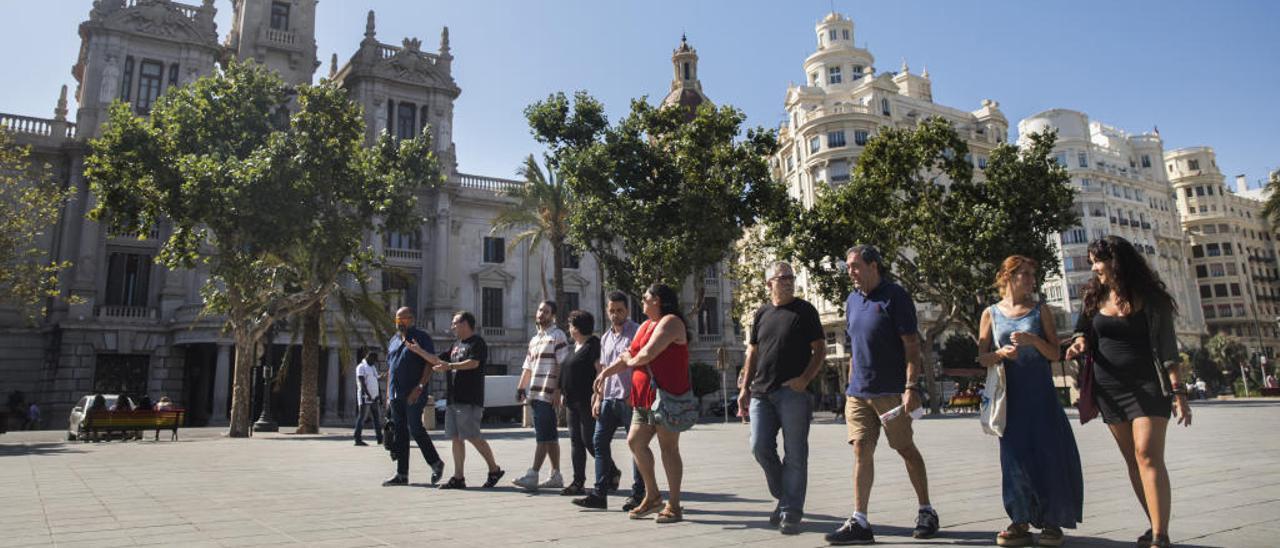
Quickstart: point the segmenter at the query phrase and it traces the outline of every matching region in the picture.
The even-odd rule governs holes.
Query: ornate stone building
[[[976,176],[980,178],[991,150],[1007,140],[1008,122],[995,101],[984,99],[977,110],[966,111],[934,103],[932,97],[932,82],[926,68],[918,74],[911,73],[905,59],[899,72],[878,72],[872,52],[855,45],[854,21],[833,11],[814,27],[817,49],[803,61],[804,85],[789,85],[784,100],[787,118],[780,128],[780,148],[773,161],[774,176],[786,183],[789,193],[806,207],[813,207],[817,187],[844,185],[866,143],[881,127],[909,128],[930,117],[941,117],[951,122],[969,146]],[[813,299],[822,316],[828,344],[828,362],[838,369],[848,367],[849,357],[845,343],[843,317],[836,314],[838,304]],[[937,316],[933,305],[918,302],[921,323],[927,323]],[[802,292],[810,283],[804,270],[797,272],[797,289]],[[836,386],[843,386],[843,379],[832,378]]]
[[[227,420],[234,351],[221,317],[203,315],[199,289],[208,277],[204,269],[170,271],[153,261],[168,227],[143,236],[110,234],[84,216],[94,200],[82,175],[88,140],[98,136],[108,104],[119,98],[144,116],[160,93],[213,72],[220,61],[250,58],[271,68],[290,84],[310,83],[318,66],[315,33],[316,0],[233,0],[232,28],[220,43],[213,0],[204,0],[199,6],[164,0],[98,0],[80,28],[81,50],[73,68],[78,108],[69,120],[65,86],[52,119],[0,113],[0,122],[22,145],[31,145],[35,159],[53,165],[55,183],[75,190],[75,197],[41,242],[51,260],[71,260],[75,265],[61,276],[62,299],[53,300],[48,316],[35,328],[24,326],[13,310],[0,310],[0,393],[20,390],[40,404],[54,425],[83,394],[100,391],[169,396],[188,409],[190,424],[218,424]],[[417,38],[404,38],[394,45],[378,39],[375,15],[370,11],[357,51],[343,63],[332,55],[327,77],[343,86],[364,109],[369,140],[384,131],[404,139],[429,126],[448,180],[443,188],[419,196],[425,224],[418,230],[371,240],[391,268],[374,278],[371,289],[391,295],[390,311],[401,305],[417,309],[419,323],[441,344],[449,340],[448,326],[454,310],[472,310],[490,347],[489,374],[519,373],[537,302],[543,299],[543,264],[550,264],[549,248],[509,247],[514,234],[492,233],[490,224],[501,208],[513,203],[503,192],[520,182],[459,172],[452,135],[454,103],[463,91],[453,77],[448,28],[443,28],[433,52]],[[740,357],[741,348],[727,319],[730,285],[716,268],[706,274],[707,302],[695,325],[694,360],[712,363],[721,345]],[[322,352],[321,386],[323,418],[330,422],[350,413],[353,364],[339,362],[336,340]],[[600,326],[603,295],[598,266],[592,257],[570,255],[565,273],[566,308],[594,311]],[[697,54],[683,42],[673,55],[675,101],[685,105],[693,93],[704,101],[696,75]],[[297,419],[299,376],[295,366],[275,396],[276,418],[287,425]],[[269,361],[280,362],[292,338],[288,332],[276,334]]]
[[[1080,218],[1079,225],[1059,234],[1056,238],[1063,275],[1047,278],[1041,292],[1060,314],[1057,319],[1060,332],[1069,333],[1082,308],[1082,289],[1092,276],[1086,250],[1089,243],[1110,234],[1118,235],[1133,243],[1160,276],[1181,308],[1176,324],[1179,340],[1187,347],[1199,346],[1205,327],[1194,285],[1187,268],[1188,250],[1178,206],[1165,171],[1160,164],[1163,156],[1163,142],[1158,133],[1131,134],[1091,119],[1084,113],[1054,108],[1020,120],[1018,127],[1020,143],[1026,145],[1031,134],[1056,129],[1055,160],[1067,169],[1076,192],[1075,209]]]
[[[1277,265],[1276,233],[1261,213],[1265,197],[1261,190],[1249,190],[1244,176],[1237,177],[1234,187],[1227,185],[1211,147],[1189,147],[1163,153],[1163,166],[1171,183],[1190,249],[1188,268],[1198,289],[1200,309],[1210,336],[1221,333],[1235,336],[1248,346],[1252,355],[1263,355],[1273,360],[1280,349],[1280,333],[1277,329],[1280,318],[1280,269]]]

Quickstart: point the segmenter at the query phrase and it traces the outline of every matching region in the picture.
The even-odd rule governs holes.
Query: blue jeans
[[[358,442],[362,441],[362,434],[365,421],[367,417],[372,416],[374,424],[374,430],[376,438],[379,444],[383,443],[382,436],[382,416],[381,406],[375,402],[373,403],[363,403],[359,405],[354,431],[354,440]]]
[[[396,461],[398,474],[407,477],[409,466],[409,436],[413,437],[428,464],[434,466],[438,463],[443,464],[422,422],[422,413],[427,399],[425,395],[421,395],[415,403],[409,405],[405,399],[398,398],[390,400],[393,425],[395,432],[395,445],[393,449],[399,455]]]
[[[609,489],[608,479],[618,470],[611,456],[611,443],[618,428],[629,431],[632,411],[627,402],[621,399],[607,399],[602,402],[599,417],[596,419],[592,442],[595,450],[595,494],[602,497],[607,496]],[[632,497],[643,498],[645,491],[642,477],[633,461],[633,474]]]
[[[812,406],[809,394],[795,391],[786,387],[781,387],[763,396],[753,396],[750,403],[751,443],[753,455],[764,471],[770,493],[778,502],[778,510],[786,521],[798,521],[802,518],[807,486],[808,438]],[[782,432],[785,454],[785,458],[780,461],[777,450],[777,435],[780,428]]]

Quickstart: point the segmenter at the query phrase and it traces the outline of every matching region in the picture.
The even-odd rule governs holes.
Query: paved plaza
[[[533,450],[532,431],[512,428],[486,431],[507,476],[496,490],[439,491],[425,486],[429,471],[415,451],[409,487],[383,488],[378,484],[394,470],[386,452],[377,446],[353,447],[346,429],[326,428],[321,436],[263,435],[253,439],[225,439],[217,428],[186,430],[180,442],[63,443],[56,432],[10,432],[0,437],[0,546],[117,546],[155,544],[194,546],[304,545],[309,546],[504,546],[528,544],[717,546],[739,544],[815,546],[851,512],[851,452],[843,441],[844,426],[827,413],[817,415],[812,433],[807,516],[803,534],[785,538],[766,524],[772,506],[761,474],[748,449],[748,428],[741,424],[705,424],[684,435],[686,522],[668,525],[629,520],[617,508],[623,499],[613,498],[608,513],[581,511],[553,492],[529,496],[508,484],[528,467]],[[1174,486],[1173,539],[1180,546],[1276,546],[1280,541],[1280,464],[1280,401],[1213,402],[1195,405],[1194,427],[1171,430],[1168,459]],[[939,537],[926,542],[910,539],[916,506],[900,460],[882,444],[870,514],[880,545],[992,545],[995,532],[1007,523],[1001,503],[997,442],[983,433],[972,415],[920,420],[916,437],[928,464],[933,500],[943,523]],[[1086,495],[1084,523],[1067,537],[1070,546],[1128,546],[1146,528],[1113,442],[1101,422],[1081,428],[1072,418],[1084,465]],[[473,486],[484,481],[484,462],[469,448],[466,472]],[[569,444],[562,438],[563,467],[569,475]],[[448,458],[448,445],[437,440],[437,448]],[[614,449],[627,454],[621,438]]]

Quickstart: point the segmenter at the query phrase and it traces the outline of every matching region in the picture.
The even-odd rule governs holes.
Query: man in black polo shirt
[[[453,317],[451,327],[458,340],[450,348],[431,360],[435,371],[447,373],[447,405],[445,426],[446,434],[452,441],[452,453],[455,465],[453,475],[448,482],[440,486],[441,489],[466,489],[464,476],[465,442],[470,442],[487,462],[489,472],[483,487],[492,488],[505,472],[495,462],[491,448],[481,434],[481,422],[483,414],[485,381],[483,368],[487,360],[487,347],[483,338],[475,334],[475,316],[468,311],[459,311]]]
[[[747,348],[742,386],[738,400],[739,409],[750,408],[752,452],[765,473],[770,493],[778,502],[770,517],[770,525],[779,526],[783,534],[799,534],[807,487],[808,438],[812,408],[807,386],[817,374],[825,355],[825,337],[817,310],[805,300],[795,298],[795,278],[793,268],[787,262],[775,262],[766,274],[771,300],[756,311]],[[777,436],[780,429],[783,435],[785,459],[780,461],[777,450]]]

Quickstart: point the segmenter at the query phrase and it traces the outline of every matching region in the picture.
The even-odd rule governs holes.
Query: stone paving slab
[[[851,453],[844,441],[844,426],[821,413],[811,432],[810,477],[804,534],[785,538],[766,525],[773,504],[748,447],[748,428],[741,424],[703,424],[683,436],[686,523],[666,525],[628,519],[615,506],[608,512],[582,511],[554,493],[525,494],[508,483],[530,465],[533,448],[532,432],[521,428],[486,431],[500,464],[509,472],[494,490],[440,491],[425,485],[428,469],[416,453],[411,464],[411,487],[383,488],[378,484],[394,470],[384,450],[376,446],[353,448],[347,431],[327,427],[319,437],[269,433],[252,439],[227,439],[215,429],[193,429],[177,442],[64,443],[59,432],[15,432],[0,436],[0,533],[0,546],[123,546],[146,545],[219,546],[291,545],[306,546],[504,546],[522,544],[594,547],[626,542],[691,547],[736,545],[815,546],[851,512]],[[1172,532],[1178,546],[1277,546],[1280,542],[1279,401],[1245,401],[1195,404],[1195,427],[1171,429],[1167,459],[1174,488]],[[993,545],[994,533],[1008,523],[1001,504],[997,439],[983,435],[972,415],[925,419],[916,425],[918,443],[927,461],[933,503],[940,513],[943,530],[938,538],[924,542],[909,538],[916,504],[900,459],[885,446],[879,453],[870,515],[880,545]],[[1114,444],[1103,424],[1074,425],[1084,464],[1086,496],[1084,523],[1068,533],[1070,546],[1128,547],[1146,526]],[[482,483],[484,463],[469,447],[466,470],[472,484]],[[563,469],[570,476],[569,443],[562,439]],[[448,458],[449,448],[435,431],[437,449]],[[627,455],[623,439],[615,441],[615,455]]]

